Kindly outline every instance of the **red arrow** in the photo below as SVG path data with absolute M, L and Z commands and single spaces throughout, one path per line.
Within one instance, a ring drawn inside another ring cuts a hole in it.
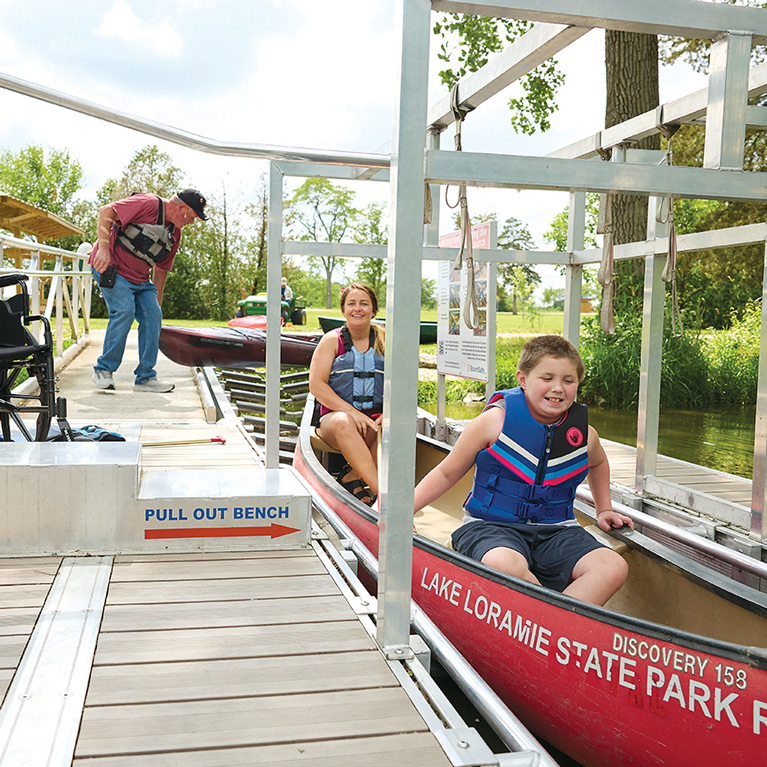
M 268 526 L 246 527 L 187 528 L 169 529 L 145 529 L 145 539 L 165 539 L 219 537 L 241 537 L 264 536 L 275 538 L 299 531 L 299 529 L 273 523 Z

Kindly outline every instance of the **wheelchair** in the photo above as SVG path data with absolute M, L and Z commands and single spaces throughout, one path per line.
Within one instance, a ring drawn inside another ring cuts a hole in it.
M 22 274 L 2 274 L 0 278 L 0 289 L 14 285 L 20 287 L 21 292 L 0 301 L 0 425 L 2 433 L 2 441 L 13 441 L 12 423 L 25 441 L 46 441 L 53 418 L 57 418 L 60 424 L 66 424 L 66 399 L 56 396 L 54 366 L 53 340 L 49 320 L 43 316 L 29 314 L 29 296 L 26 282 L 29 276 Z M 23 371 L 38 381 L 39 391 L 37 395 L 18 395 L 12 393 Z M 44 330 L 44 340 L 41 344 L 26 327 L 34 321 L 42 322 Z M 36 420 L 33 431 L 25 423 L 24 418 Z

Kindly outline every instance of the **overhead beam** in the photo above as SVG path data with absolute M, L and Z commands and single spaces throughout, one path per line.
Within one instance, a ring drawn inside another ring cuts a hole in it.
M 0 87 L 24 95 L 142 133 L 196 150 L 218 155 L 273 160 L 284 160 L 358 166 L 370 168 L 388 168 L 390 161 L 389 155 L 343 152 L 242 143 L 228 143 L 200 136 L 196 134 L 99 105 L 4 73 L 0 73 Z
M 290 256 L 313 256 L 347 258 L 374 258 L 383 259 L 387 258 L 388 250 L 387 245 L 350 243 L 345 242 L 284 241 L 282 245 L 282 254 Z
M 476 187 L 598 192 L 605 193 L 618 190 L 627 194 L 687 197 L 698 199 L 723 199 L 745 201 L 767 200 L 767 177 L 766 173 L 665 166 L 651 166 L 564 159 L 432 150 L 426 152 L 426 180 L 431 183 L 448 184 L 464 183 Z
M 389 168 L 371 168 L 367 166 L 336 165 L 308 162 L 278 161 L 274 163 L 285 176 L 311 178 L 323 178 L 352 181 L 389 181 Z
M 692 0 L 585 0 L 576 3 L 570 0 L 504 0 L 432 0 L 432 10 L 439 11 L 508 18 L 568 25 L 603 28 L 621 31 L 668 35 L 696 39 L 712 39 L 725 32 L 736 30 L 754 32 L 754 43 L 767 44 L 767 14 L 763 9 Z
M 681 235 L 677 235 L 676 248 L 678 253 L 729 248 L 767 242 L 767 224 L 761 223 Z M 666 236 L 658 239 L 617 245 L 614 246 L 613 257 L 615 261 L 664 254 L 668 252 L 668 240 Z M 600 248 L 591 248 L 572 252 L 571 264 L 579 265 L 597 263 L 601 260 L 602 252 Z
M 582 159 L 598 156 L 601 149 L 607 149 L 622 143 L 633 142 L 658 133 L 661 125 L 668 126 L 686 124 L 705 118 L 708 101 L 708 88 L 705 88 L 637 116 L 552 152 L 547 157 Z M 748 80 L 748 99 L 767 93 L 767 62 L 751 68 Z M 764 108 L 749 107 L 747 111 L 747 121 L 753 121 L 758 125 L 764 118 Z
M 474 109 L 526 74 L 588 32 L 589 28 L 546 24 L 537 24 L 496 56 L 491 58 L 486 65 L 460 82 L 458 96 L 460 106 L 464 109 Z M 429 107 L 427 125 L 443 129 L 455 120 L 451 107 L 451 98 L 448 94 Z

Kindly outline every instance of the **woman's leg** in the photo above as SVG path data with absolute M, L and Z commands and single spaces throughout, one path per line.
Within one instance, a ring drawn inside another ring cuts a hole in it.
M 341 478 L 345 481 L 350 481 L 360 477 L 376 496 L 378 492 L 377 456 L 377 431 L 368 428 L 364 437 L 359 431 L 354 420 L 345 413 L 338 411 L 324 415 L 317 430 L 318 436 L 330 445 L 340 451 L 353 471 Z

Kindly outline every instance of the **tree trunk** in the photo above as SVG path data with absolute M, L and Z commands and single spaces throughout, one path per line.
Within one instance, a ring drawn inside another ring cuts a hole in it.
M 659 102 L 658 59 L 658 38 L 654 35 L 605 30 L 606 71 L 606 104 L 605 127 L 610 127 L 657 107 Z M 612 207 L 612 218 L 614 242 L 618 244 L 646 239 L 647 198 L 625 195 L 615 195 Z M 660 149 L 660 135 L 653 135 L 636 143 L 636 147 L 642 149 Z

